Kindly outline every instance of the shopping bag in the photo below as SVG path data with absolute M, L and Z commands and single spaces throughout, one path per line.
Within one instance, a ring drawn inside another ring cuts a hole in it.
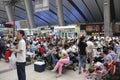
M 11 64 L 15 64 L 16 62 L 16 57 L 14 53 L 13 52 L 9 58 L 9 60 Z

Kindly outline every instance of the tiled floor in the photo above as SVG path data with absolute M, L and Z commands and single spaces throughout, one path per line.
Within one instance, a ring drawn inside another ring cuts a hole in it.
M 86 73 L 82 73 L 81 75 L 78 75 L 78 71 L 68 70 L 60 77 L 58 78 L 54 77 L 58 74 L 53 72 L 52 72 L 48 70 L 45 70 L 45 71 L 41 73 L 37 72 L 34 71 L 34 68 L 33 63 L 32 65 L 26 66 L 26 70 L 27 80 L 87 80 L 85 77 Z M 4 72 L 0 73 L 0 80 L 19 80 L 17 78 L 16 69 L 12 70 L 11 70 Z M 8 63 L 6 63 L 2 61 L 0 61 L 0 72 L 6 69 L 9 69 L 10 64 Z

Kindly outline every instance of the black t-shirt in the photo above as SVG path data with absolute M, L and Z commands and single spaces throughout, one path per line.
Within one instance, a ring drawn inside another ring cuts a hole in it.
M 86 55 L 86 50 L 87 44 L 84 42 L 79 42 L 78 47 L 80 49 L 79 54 L 82 55 Z

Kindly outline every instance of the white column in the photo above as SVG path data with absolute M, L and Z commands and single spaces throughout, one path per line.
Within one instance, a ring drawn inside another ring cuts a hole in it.
M 6 1 L 5 6 L 6 12 L 8 17 L 8 21 L 14 21 L 13 16 L 12 10 L 12 6 L 8 3 Z
M 57 12 L 58 19 L 59 23 L 60 26 L 64 26 L 65 25 L 64 21 L 64 17 L 62 5 L 62 0 L 56 0 Z
M 35 27 L 34 20 L 34 18 L 32 6 L 32 0 L 24 0 L 25 5 L 28 18 L 29 23 L 30 25 L 30 29 Z
M 111 29 L 112 25 L 111 27 L 110 14 L 110 0 L 104 0 L 104 35 L 107 36 L 111 36 L 112 28 Z

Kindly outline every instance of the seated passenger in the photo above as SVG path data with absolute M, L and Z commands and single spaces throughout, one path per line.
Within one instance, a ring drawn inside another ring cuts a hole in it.
M 60 59 L 57 63 L 52 71 L 55 72 L 57 69 L 59 73 L 60 74 L 55 77 L 60 77 L 62 74 L 62 68 L 64 64 L 68 64 L 70 60 L 68 54 L 66 50 L 68 46 L 66 45 L 65 44 L 64 48 L 61 53 L 62 55 Z
M 77 58 L 78 54 L 78 50 L 76 45 L 74 44 L 76 43 L 71 43 L 71 46 L 68 51 L 69 51 L 70 60 L 73 62 L 73 70 L 76 71 L 77 69 L 78 59 Z
M 113 61 L 112 56 L 108 53 L 108 49 L 105 49 L 103 52 L 104 63 L 108 63 L 108 64 L 112 62 Z
M 40 49 L 39 47 L 39 52 L 41 57 L 46 53 L 46 49 L 45 49 L 44 45 L 41 45 Z
M 58 47 L 54 53 L 53 54 L 53 58 L 52 56 L 53 60 L 54 65 L 56 65 L 56 64 L 60 58 L 61 51 Z
M 30 51 L 31 53 L 35 53 L 36 47 L 31 40 L 30 45 Z
M 101 54 L 102 52 L 101 53 L 101 48 L 97 48 L 96 52 L 96 56 L 94 58 L 94 63 L 99 62 L 103 62 L 102 58 L 103 58 Z
M 109 56 L 110 54 L 112 56 L 112 60 L 114 60 L 114 62 L 117 58 L 117 56 L 115 52 L 114 52 L 112 47 L 108 47 Z

